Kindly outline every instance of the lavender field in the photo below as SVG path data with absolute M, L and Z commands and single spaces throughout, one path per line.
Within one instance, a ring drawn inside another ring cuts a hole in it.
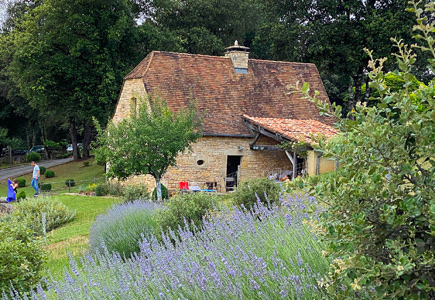
M 250 212 L 237 209 L 224 209 L 214 213 L 212 218 L 204 222 L 203 228 L 193 233 L 187 230 L 180 229 L 178 239 L 176 233 L 163 237 L 163 243 L 159 243 L 154 236 L 142 240 L 140 244 L 140 253 L 134 254 L 133 258 L 126 260 L 117 254 L 113 255 L 108 252 L 83 257 L 79 263 L 71 259 L 71 271 L 67 272 L 63 280 L 57 281 L 48 279 L 30 296 L 4 295 L 2 299 L 193 299 L 324 299 L 326 296 L 316 283 L 327 273 L 329 263 L 321 254 L 321 244 L 306 227 L 303 222 L 308 216 L 299 212 L 310 199 L 293 197 L 285 199 L 283 206 L 267 208 L 259 204 Z

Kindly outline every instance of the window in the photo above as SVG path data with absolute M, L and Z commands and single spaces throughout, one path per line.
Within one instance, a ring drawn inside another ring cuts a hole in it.
M 135 117 L 136 117 L 137 109 L 137 99 L 133 97 L 133 98 L 130 99 L 131 114 Z

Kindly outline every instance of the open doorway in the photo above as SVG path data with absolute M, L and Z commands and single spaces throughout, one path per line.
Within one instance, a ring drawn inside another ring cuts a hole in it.
M 238 178 L 238 171 L 241 161 L 242 156 L 227 156 L 227 170 L 225 180 L 226 191 L 230 191 L 234 190 L 237 186 Z

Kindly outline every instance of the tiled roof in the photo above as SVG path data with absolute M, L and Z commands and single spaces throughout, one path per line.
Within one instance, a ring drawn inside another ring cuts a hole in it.
M 337 134 L 339 131 L 331 126 L 320 122 L 316 120 L 298 119 L 265 118 L 257 117 L 252 117 L 245 115 L 242 117 L 251 124 L 259 126 L 273 133 L 278 134 L 290 140 L 305 142 L 311 145 L 313 142 L 312 135 L 320 134 L 327 138 L 329 138 Z
M 302 119 L 314 119 L 330 125 L 335 121 L 325 116 L 319 116 L 317 108 L 315 104 L 303 99 L 297 93 L 289 94 L 288 85 L 295 85 L 297 81 L 309 83 L 312 91 L 316 90 L 320 92 L 319 98 L 325 101 L 329 101 L 315 64 L 269 61 L 264 60 L 248 59 L 248 74 L 241 74 L 235 73 L 231 59 L 226 57 L 154 51 L 147 56 L 136 68 L 126 76 L 125 80 L 141 78 L 147 93 L 156 94 L 165 99 L 173 110 L 185 107 L 191 98 L 195 98 L 199 108 L 204 114 L 203 134 L 230 135 L 253 135 L 241 118 L 243 114 L 258 117 Z

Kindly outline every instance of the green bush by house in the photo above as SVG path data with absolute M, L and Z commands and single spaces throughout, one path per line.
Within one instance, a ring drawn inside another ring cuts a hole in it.
M 250 179 L 242 182 L 235 192 L 231 194 L 233 202 L 236 206 L 243 206 L 248 209 L 252 208 L 257 201 L 257 196 L 263 204 L 272 203 L 278 202 L 281 190 L 281 186 L 277 183 L 273 181 L 266 178 L 259 178 L 255 179 Z
M 44 175 L 46 171 L 46 168 L 42 166 L 40 166 L 40 175 Z
M 17 179 L 18 183 L 18 187 L 25 187 L 26 185 L 26 179 L 25 179 L 21 177 L 20 177 L 18 178 Z
M 149 199 L 149 194 L 147 186 L 145 184 L 142 184 L 138 185 L 130 185 L 123 187 L 122 193 L 122 197 L 125 202 L 137 200 L 142 200 Z
M 161 185 L 162 199 L 165 200 L 167 200 L 169 197 L 169 193 L 167 188 L 162 184 Z M 157 192 L 156 187 L 153 191 L 152 195 L 152 199 L 153 201 L 157 201 Z

